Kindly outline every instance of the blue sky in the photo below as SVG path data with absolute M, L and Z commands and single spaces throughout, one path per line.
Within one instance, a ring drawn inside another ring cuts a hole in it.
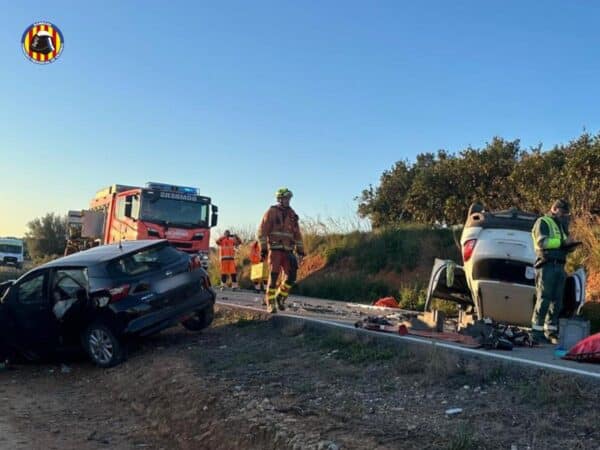
M 28 220 L 50 211 L 59 212 L 86 207 L 95 190 L 113 183 L 142 184 L 149 180 L 197 186 L 220 207 L 220 228 L 256 225 L 278 186 L 289 186 L 295 193 L 293 205 L 301 216 L 349 217 L 355 210 L 354 197 L 399 159 L 413 160 L 417 153 L 444 148 L 454 152 L 468 146 L 482 146 L 496 134 L 509 139 L 520 138 L 526 147 L 542 142 L 546 148 L 599 128 L 600 61 L 597 27 L 600 3 L 585 1 L 503 1 L 373 1 L 257 1 L 202 2 L 4 2 L 0 19 L 0 166 L 0 235 L 21 235 Z M 23 56 L 19 39 L 28 24 L 47 19 L 62 29 L 66 46 L 58 62 L 36 66 Z

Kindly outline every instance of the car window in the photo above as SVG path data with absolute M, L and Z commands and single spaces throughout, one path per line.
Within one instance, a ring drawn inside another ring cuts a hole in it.
M 125 256 L 110 263 L 108 267 L 110 273 L 118 275 L 139 275 L 150 271 L 159 269 L 172 263 L 181 258 L 181 253 L 177 250 L 169 246 L 161 246 L 143 250 Z
M 81 289 L 87 289 L 88 284 L 87 275 L 87 269 L 62 269 L 55 272 L 52 290 L 52 296 L 54 301 L 64 300 L 71 298 L 76 298 L 77 291 Z
M 19 302 L 26 304 L 39 303 L 44 303 L 45 301 L 44 283 L 45 279 L 45 273 L 41 273 L 20 283 L 18 287 L 18 296 Z

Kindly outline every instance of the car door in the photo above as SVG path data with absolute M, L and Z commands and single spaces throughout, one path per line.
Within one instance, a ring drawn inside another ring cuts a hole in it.
M 61 337 L 71 342 L 78 339 L 79 334 L 87 323 L 91 313 L 88 300 L 89 284 L 87 272 L 87 268 L 75 267 L 66 267 L 53 270 L 50 275 L 50 295 L 53 314 L 59 323 Z
M 51 351 L 55 348 L 58 342 L 58 324 L 53 314 L 48 291 L 48 270 L 42 270 L 31 273 L 11 287 L 12 296 L 12 312 L 15 319 L 18 337 L 16 343 L 18 347 L 22 347 L 26 350 L 32 350 L 37 353 Z
M 435 259 L 428 286 L 425 307 L 426 311 L 430 309 L 434 298 L 452 301 L 465 306 L 469 306 L 474 304 L 463 267 L 455 264 L 452 260 Z
M 586 291 L 585 289 L 586 285 L 586 276 L 584 268 L 580 268 L 575 272 L 571 274 L 567 277 L 563 299 L 563 303 L 561 315 L 563 317 L 571 317 L 579 312 L 585 301 Z

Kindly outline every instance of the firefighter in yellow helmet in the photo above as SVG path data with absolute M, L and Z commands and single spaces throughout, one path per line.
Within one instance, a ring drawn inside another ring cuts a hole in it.
M 266 296 L 267 308 L 270 313 L 285 309 L 285 302 L 296 279 L 299 261 L 305 256 L 302 238 L 299 226 L 299 217 L 290 206 L 290 201 L 293 195 L 289 189 L 281 188 L 276 191 L 277 204 L 270 207 L 264 215 L 261 222 L 258 233 L 258 238 L 261 250 L 261 257 L 264 259 L 268 257 L 269 271 L 269 278 Z M 282 272 L 282 278 L 278 284 L 278 278 Z

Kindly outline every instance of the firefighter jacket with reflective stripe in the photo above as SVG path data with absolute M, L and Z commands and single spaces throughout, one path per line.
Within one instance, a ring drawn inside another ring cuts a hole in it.
M 537 219 L 532 230 L 532 237 L 537 258 L 536 261 L 536 266 L 540 263 L 551 260 L 555 261 L 564 262 L 568 252 L 562 249 L 562 245 L 568 236 L 561 225 L 550 215 L 546 215 Z
M 304 255 L 304 250 L 302 238 L 299 226 L 299 218 L 292 208 L 279 205 L 274 205 L 269 208 L 263 217 L 259 229 L 258 236 L 261 249 L 295 251 L 300 255 Z
M 235 246 L 241 244 L 241 240 L 236 236 L 231 236 L 229 237 L 223 236 L 216 240 L 217 247 L 219 245 L 220 257 L 221 260 L 233 260 L 235 257 Z

